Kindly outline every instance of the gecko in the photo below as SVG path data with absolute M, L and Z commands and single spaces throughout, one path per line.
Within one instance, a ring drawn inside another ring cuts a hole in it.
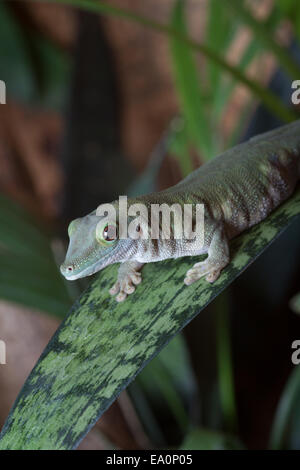
M 213 283 L 219 278 L 221 272 L 230 262 L 229 241 L 252 226 L 264 220 L 270 213 L 293 193 L 300 178 L 300 119 L 291 123 L 254 137 L 226 151 L 198 168 L 177 184 L 163 191 L 128 199 L 128 207 L 140 202 L 149 208 L 154 204 L 204 204 L 203 230 L 204 236 L 201 245 L 191 244 L 189 240 L 172 238 L 173 230 L 169 239 L 145 237 L 146 224 L 138 224 L 136 237 L 122 239 L 118 235 L 118 221 L 107 222 L 104 226 L 99 223 L 99 217 L 95 211 L 71 222 L 68 228 L 69 244 L 65 260 L 61 266 L 61 272 L 68 281 L 91 275 L 114 263 L 120 263 L 116 283 L 110 288 L 110 293 L 120 302 L 135 291 L 142 279 L 141 270 L 144 264 L 178 257 L 208 255 L 205 259 L 197 262 L 185 273 L 184 284 L 190 285 L 204 276 L 208 282 Z M 113 201 L 112 205 L 116 206 L 117 201 Z

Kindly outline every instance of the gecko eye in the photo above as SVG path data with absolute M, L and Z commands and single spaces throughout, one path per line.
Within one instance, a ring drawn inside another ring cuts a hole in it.
M 117 239 L 118 235 L 118 230 L 116 225 L 112 224 L 106 224 L 104 227 L 100 225 L 97 226 L 96 231 L 96 237 L 99 243 L 103 242 L 110 243 L 114 242 Z
M 114 241 L 117 237 L 117 227 L 113 225 L 106 225 L 103 231 L 103 239 L 109 242 L 110 241 Z

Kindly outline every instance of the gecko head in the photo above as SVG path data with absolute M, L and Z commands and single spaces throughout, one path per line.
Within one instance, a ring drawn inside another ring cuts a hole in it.
M 69 244 L 65 260 L 60 268 L 61 272 L 67 280 L 74 280 L 91 275 L 102 269 L 108 265 L 119 261 L 123 261 L 129 248 L 127 240 L 120 240 L 118 237 L 118 225 L 116 221 L 107 219 L 107 217 L 100 217 L 94 212 L 84 217 L 76 219 L 70 223 L 68 228 Z

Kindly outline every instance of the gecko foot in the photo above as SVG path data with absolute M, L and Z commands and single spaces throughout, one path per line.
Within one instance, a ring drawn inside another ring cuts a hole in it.
M 185 285 L 190 285 L 201 278 L 201 277 L 206 276 L 206 280 L 211 283 L 216 281 L 220 275 L 221 269 L 218 265 L 214 265 L 210 262 L 203 261 L 205 262 L 200 262 L 195 264 L 192 268 L 187 271 L 184 281 Z
M 131 294 L 135 291 L 135 287 L 140 284 L 142 280 L 141 273 L 132 268 L 127 267 L 126 271 L 121 269 L 120 268 L 117 281 L 109 291 L 110 295 L 116 295 L 116 301 L 121 302 L 125 300 L 127 296 Z

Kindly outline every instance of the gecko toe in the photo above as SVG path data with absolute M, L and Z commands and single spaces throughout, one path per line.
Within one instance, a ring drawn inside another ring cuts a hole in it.
M 206 276 L 206 280 L 211 283 L 212 283 L 219 277 L 221 269 L 216 269 L 212 264 L 205 262 L 200 262 L 195 264 L 192 268 L 187 271 L 186 276 L 183 282 L 187 285 L 191 285 L 191 284 L 205 276 Z
M 114 295 L 118 293 L 120 290 L 120 286 L 119 282 L 116 282 L 113 286 L 109 291 L 110 295 Z
M 220 270 L 216 270 L 211 272 L 206 276 L 206 280 L 211 283 L 215 282 L 218 278 L 220 275 Z
M 131 294 L 135 291 L 135 287 L 131 284 L 127 284 L 124 288 L 125 289 L 123 289 L 126 294 Z
M 185 285 L 189 286 L 190 285 L 194 282 L 195 282 L 195 279 L 194 279 L 190 277 L 185 277 L 184 281 Z
M 126 299 L 127 295 L 124 291 L 121 291 L 116 297 L 116 301 L 118 302 L 122 302 Z
M 132 274 L 131 277 L 132 282 L 136 285 L 140 284 L 142 280 L 141 274 L 139 273 L 134 273 L 136 274 Z

